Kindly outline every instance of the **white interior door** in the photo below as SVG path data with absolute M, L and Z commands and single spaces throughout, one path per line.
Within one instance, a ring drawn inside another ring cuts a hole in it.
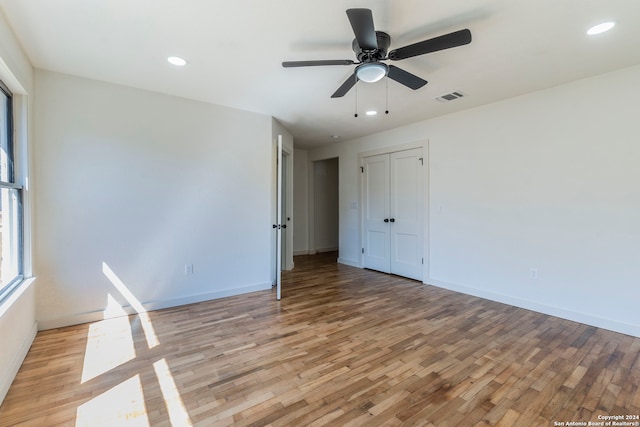
M 364 236 L 363 259 L 364 267 L 389 273 L 390 269 L 389 255 L 390 250 L 389 203 L 389 154 L 368 157 L 364 158 L 364 201 L 363 205 L 364 227 Z
M 422 197 L 423 193 L 422 184 L 422 148 L 390 153 L 390 271 L 394 274 L 420 280 L 422 279 L 423 240 L 422 235 Z
M 422 232 L 422 148 L 414 149 L 364 158 L 363 171 L 363 267 L 416 279 L 422 280 L 423 241 Z

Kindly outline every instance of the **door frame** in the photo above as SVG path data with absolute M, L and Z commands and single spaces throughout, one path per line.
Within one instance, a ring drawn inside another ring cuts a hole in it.
M 271 257 L 271 270 L 272 284 L 277 290 L 277 299 L 280 299 L 281 275 L 282 270 L 289 270 L 294 269 L 293 256 L 293 157 L 294 153 L 290 144 L 285 143 L 283 135 L 276 135 L 273 142 L 273 156 L 272 160 L 273 172 L 273 183 L 272 194 L 273 206 L 272 215 L 272 225 L 273 231 L 271 243 L 272 250 Z M 290 231 L 284 234 L 286 241 L 282 246 L 285 248 L 285 254 L 282 253 L 278 239 L 282 239 L 282 232 L 277 225 L 287 224 L 286 230 Z M 279 188 L 279 182 L 283 172 L 286 174 L 284 181 L 285 186 L 280 194 L 281 200 L 278 196 Z M 282 199 L 287 199 L 284 204 L 286 211 L 281 213 L 282 204 Z M 282 154 L 282 158 L 286 158 L 286 162 L 281 162 L 279 158 L 279 150 Z
M 429 160 L 429 140 L 425 139 L 410 143 L 383 147 L 383 148 L 358 153 L 358 164 L 359 172 L 358 188 L 359 210 L 359 240 L 362 251 L 365 247 L 365 236 L 364 199 L 365 195 L 364 189 L 365 183 L 363 170 L 365 158 L 378 155 L 386 154 L 418 148 L 422 148 L 423 162 L 423 206 L 422 213 L 423 235 L 423 254 L 424 262 L 422 272 L 422 282 L 426 284 L 425 280 L 429 277 L 429 260 L 430 248 L 429 244 L 430 236 L 429 203 L 429 188 L 430 175 Z M 359 255 L 359 263 L 360 268 L 364 268 L 364 257 L 361 251 Z
M 286 241 L 282 246 L 287 250 L 282 259 L 282 270 L 291 270 L 294 268 L 293 255 L 293 235 L 294 229 L 293 224 L 294 220 L 293 215 L 293 153 L 289 147 L 287 147 L 283 137 L 282 146 L 282 155 L 287 158 L 283 165 L 286 176 L 284 180 L 285 187 L 282 194 L 283 199 L 286 199 L 285 206 L 287 212 L 283 212 L 284 221 L 287 225 L 285 236 Z M 278 213 L 279 203 L 277 198 L 278 176 L 278 138 L 276 137 L 274 144 L 274 173 L 273 177 L 274 181 L 274 189 L 272 197 L 274 198 L 273 223 L 279 223 Z M 275 267 L 276 259 L 275 252 L 272 257 L 273 273 L 275 273 Z M 271 242 L 275 248 L 276 242 L 276 236 Z M 273 280 L 275 284 L 275 274 L 272 274 Z
M 282 213 L 282 223 L 287 225 L 284 233 L 282 257 L 282 270 L 291 270 L 294 268 L 293 257 L 293 224 L 292 220 L 293 216 L 293 168 L 292 155 L 283 145 L 282 150 L 282 174 L 284 186 L 282 196 L 281 205 L 284 209 Z

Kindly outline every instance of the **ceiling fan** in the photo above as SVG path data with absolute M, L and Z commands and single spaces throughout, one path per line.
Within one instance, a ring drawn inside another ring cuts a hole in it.
M 397 61 L 437 51 L 465 45 L 471 43 L 471 32 L 467 29 L 457 31 L 409 45 L 387 52 L 391 42 L 391 38 L 387 33 L 375 30 L 371 9 L 354 8 L 345 10 L 356 38 L 352 41 L 352 48 L 356 55 L 358 62 L 351 60 L 322 60 L 300 61 L 286 61 L 281 64 L 284 68 L 296 67 L 342 65 L 357 65 L 353 74 L 338 89 L 331 97 L 336 98 L 344 96 L 358 81 L 373 82 L 380 80 L 385 76 L 414 90 L 424 87 L 427 81 L 398 67 L 380 62 L 385 60 Z

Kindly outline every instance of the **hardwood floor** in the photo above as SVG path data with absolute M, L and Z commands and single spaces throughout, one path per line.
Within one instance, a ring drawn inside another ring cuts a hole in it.
M 295 258 L 296 269 L 283 275 L 283 300 L 278 303 L 272 290 L 126 317 L 39 333 L 0 410 L 0 426 L 106 425 L 201 426 L 234 425 L 314 426 L 401 425 L 440 426 L 552 426 L 570 422 L 599 422 L 599 415 L 637 416 L 640 412 L 640 339 L 425 285 L 415 281 L 336 264 L 334 254 Z

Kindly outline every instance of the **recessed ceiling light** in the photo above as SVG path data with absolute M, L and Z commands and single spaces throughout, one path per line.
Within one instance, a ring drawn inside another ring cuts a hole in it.
M 373 110 L 370 110 L 366 112 L 366 115 L 371 116 L 377 115 L 377 111 Z
M 167 58 L 167 60 L 170 64 L 178 66 L 183 66 L 187 64 L 187 61 L 184 59 L 180 57 L 175 56 L 171 56 Z
M 588 29 L 587 34 L 590 35 L 594 35 L 603 33 L 610 30 L 611 29 L 615 26 L 615 22 L 606 22 L 599 24 L 592 27 Z
M 337 140 L 341 138 L 339 135 L 331 135 L 331 137 L 333 140 Z

